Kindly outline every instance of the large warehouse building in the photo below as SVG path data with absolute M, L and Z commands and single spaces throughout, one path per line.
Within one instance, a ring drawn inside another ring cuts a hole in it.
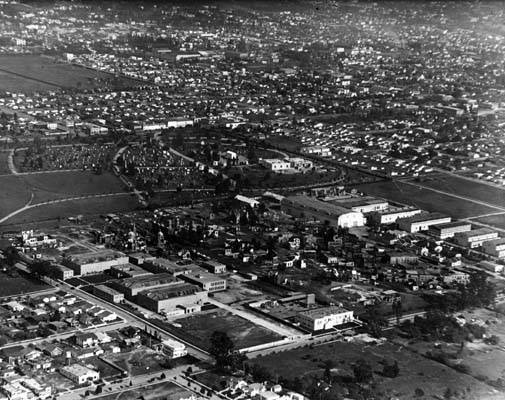
M 64 261 L 64 265 L 70 268 L 74 271 L 74 276 L 93 274 L 98 274 L 110 269 L 114 266 L 126 264 L 129 262 L 128 256 L 121 252 L 109 249 L 105 249 L 97 252 L 90 252 L 72 255 L 70 258 Z
M 136 296 L 139 292 L 149 290 L 149 289 L 163 287 L 173 285 L 179 282 L 171 273 L 161 273 L 159 274 L 154 274 L 128 278 L 112 283 L 115 289 L 123 293 L 126 297 L 130 299 Z
M 198 286 L 179 281 L 178 283 L 168 286 L 140 292 L 137 296 L 137 302 L 139 305 L 156 312 L 166 312 L 171 311 L 179 307 L 184 307 L 194 305 L 201 305 L 208 299 L 208 292 L 201 289 Z
M 344 228 L 357 227 L 364 226 L 365 220 L 363 214 L 344 207 L 322 201 L 316 198 L 303 195 L 285 197 L 281 203 L 282 210 L 296 217 L 308 217 L 323 221 L 328 220 L 332 225 Z

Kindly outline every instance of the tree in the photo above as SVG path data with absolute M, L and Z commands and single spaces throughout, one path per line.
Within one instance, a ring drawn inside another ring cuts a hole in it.
M 211 355 L 215 358 L 217 367 L 223 369 L 230 365 L 230 357 L 234 350 L 234 343 L 225 332 L 221 331 L 215 331 L 211 336 L 210 340 L 211 346 L 209 351 Z
M 356 382 L 361 383 L 366 383 L 370 381 L 373 377 L 373 371 L 371 366 L 365 360 L 361 359 L 354 364 L 352 368 L 353 368 L 354 375 Z
M 423 397 L 425 393 L 424 392 L 421 388 L 416 388 L 414 393 L 415 393 L 416 398 L 417 397 Z
M 332 379 L 331 373 L 331 369 L 335 367 L 335 364 L 333 360 L 329 359 L 324 362 L 324 367 L 323 380 L 328 383 L 331 383 Z
M 251 368 L 250 372 L 254 381 L 256 382 L 260 382 L 271 381 L 272 379 L 272 375 L 268 369 L 265 366 L 257 364 L 254 364 Z
M 41 276 L 46 276 L 50 275 L 52 271 L 51 264 L 49 261 L 45 260 L 41 261 L 36 261 L 30 264 L 29 268 L 33 274 L 40 277 Z

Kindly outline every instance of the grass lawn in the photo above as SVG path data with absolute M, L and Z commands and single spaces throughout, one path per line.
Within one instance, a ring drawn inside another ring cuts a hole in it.
M 1 297 L 17 295 L 48 289 L 51 287 L 37 280 L 31 278 L 27 276 L 19 274 L 18 276 L 14 277 L 4 272 L 0 272 L 0 295 Z
M 334 361 L 335 368 L 331 369 L 333 374 L 344 376 L 353 376 L 351 365 L 359 359 L 365 359 L 373 368 L 377 393 L 382 393 L 403 399 L 415 399 L 415 389 L 419 387 L 424 391 L 426 399 L 435 396 L 442 396 L 447 387 L 459 390 L 470 387 L 474 396 L 479 399 L 496 400 L 503 398 L 489 386 L 467 375 L 458 372 L 437 362 L 425 358 L 399 345 L 388 343 L 376 345 L 367 345 L 360 343 L 335 342 L 311 348 L 307 347 L 256 358 L 251 363 L 256 363 L 266 367 L 279 377 L 283 377 L 291 380 L 298 377 L 317 375 L 322 375 L 324 368 L 324 361 L 330 359 Z M 383 358 L 389 363 L 397 360 L 400 370 L 400 375 L 394 379 L 385 377 L 381 374 Z
M 0 90 L 20 92 L 31 92 L 47 90 L 53 90 L 59 87 L 64 88 L 71 88 L 90 89 L 103 87 L 105 80 L 110 80 L 114 78 L 112 75 L 102 72 L 98 72 L 85 68 L 65 63 L 57 62 L 49 58 L 35 55 L 2 55 L 0 58 Z M 125 87 L 136 85 L 136 81 L 126 78 L 121 78 L 115 83 L 120 87 Z
M 164 383 L 159 383 L 118 393 L 101 396 L 96 398 L 98 400 L 131 400 L 138 399 L 141 397 L 146 400 L 162 399 L 169 400 L 177 400 L 190 397 L 191 392 L 171 382 L 162 382 Z M 106 391 L 105 387 L 104 391 Z
M 449 215 L 455 218 L 466 218 L 499 211 L 496 209 L 461 199 L 456 198 L 426 189 L 414 186 L 397 181 L 382 181 L 368 184 L 358 185 L 355 188 L 369 195 L 382 197 L 395 202 L 411 205 L 428 211 L 439 212 Z

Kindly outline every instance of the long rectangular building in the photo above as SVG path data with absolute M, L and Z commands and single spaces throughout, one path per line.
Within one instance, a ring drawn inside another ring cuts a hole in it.
M 361 212 L 356 212 L 341 206 L 322 201 L 315 198 L 303 195 L 285 197 L 281 203 L 281 209 L 286 212 L 296 217 L 305 217 L 314 218 L 322 222 L 326 220 L 332 224 L 339 227 L 346 228 L 364 226 L 365 222 L 365 218 Z
M 468 247 L 473 248 L 480 247 L 484 242 L 498 238 L 498 232 L 492 229 L 488 228 L 481 228 L 473 230 L 466 232 L 455 234 L 454 238 L 457 244 Z
M 64 261 L 64 265 L 74 270 L 74 276 L 94 274 L 98 274 L 110 269 L 114 266 L 125 264 L 127 264 L 129 260 L 128 256 L 121 252 L 109 249 L 105 249 L 97 252 L 90 252 L 72 255 Z
M 440 239 L 445 239 L 454 237 L 455 233 L 467 232 L 471 230 L 471 223 L 466 222 L 462 221 L 457 221 L 444 224 L 439 224 L 430 226 L 429 231 L 435 236 Z
M 396 223 L 398 219 L 408 218 L 423 212 L 419 209 L 413 208 L 403 208 L 405 209 L 390 210 L 384 211 L 372 212 L 368 217 L 373 221 L 378 224 L 383 225 Z
M 178 307 L 182 307 L 197 304 L 201 305 L 208 299 L 208 292 L 195 285 L 183 282 L 179 282 L 173 285 L 140 292 L 137 296 L 137 304 L 151 310 L 159 313 L 161 312 L 174 310 Z
M 411 233 L 415 233 L 421 231 L 425 231 L 434 225 L 450 223 L 451 221 L 451 217 L 438 213 L 422 213 L 424 214 L 415 215 L 408 218 L 400 219 L 398 223 L 399 228 L 403 230 Z
M 179 282 L 171 273 L 162 273 L 156 274 L 146 275 L 123 279 L 123 280 L 112 283 L 115 289 L 122 293 L 130 299 L 136 296 L 139 292 L 162 287 L 173 285 Z

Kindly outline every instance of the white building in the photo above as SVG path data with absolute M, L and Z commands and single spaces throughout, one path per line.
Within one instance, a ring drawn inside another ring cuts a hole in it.
M 403 230 L 411 233 L 415 233 L 421 231 L 425 231 L 434 225 L 450 223 L 451 221 L 451 217 L 443 215 L 439 213 L 426 213 L 424 214 L 417 215 L 407 218 L 401 219 L 398 223 L 399 228 Z
M 349 209 L 330 203 L 319 200 L 316 198 L 301 195 L 285 197 L 281 203 L 282 210 L 296 217 L 314 218 L 322 222 L 327 220 L 332 224 L 342 228 L 347 228 L 364 226 L 365 222 L 365 218 L 361 212 L 355 212 Z
M 262 159 L 259 161 L 260 165 L 261 165 L 274 172 L 285 172 L 291 169 L 291 165 L 289 161 L 278 159 Z
M 408 218 L 416 215 L 421 213 L 421 209 L 407 208 L 406 209 L 394 210 L 395 211 L 374 212 L 370 214 L 369 218 L 376 222 L 380 224 L 391 224 L 396 223 L 398 219 Z
M 186 346 L 182 343 L 174 340 L 168 339 L 163 341 L 162 342 L 162 351 L 166 354 L 172 359 L 182 357 L 187 355 L 187 351 Z
M 353 311 L 349 311 L 343 308 L 335 306 L 327 307 L 304 311 L 301 312 L 296 315 L 296 319 L 300 324 L 300 326 L 311 331 L 328 330 L 343 324 L 354 321 Z
M 0 391 L 10 400 L 27 400 L 35 398 L 34 393 L 27 388 L 23 386 L 18 381 L 14 382 L 5 384 L 0 387 Z
M 79 364 L 74 364 L 60 368 L 60 373 L 74 382 L 80 385 L 89 382 L 94 382 L 100 378 L 99 372 L 91 369 Z

